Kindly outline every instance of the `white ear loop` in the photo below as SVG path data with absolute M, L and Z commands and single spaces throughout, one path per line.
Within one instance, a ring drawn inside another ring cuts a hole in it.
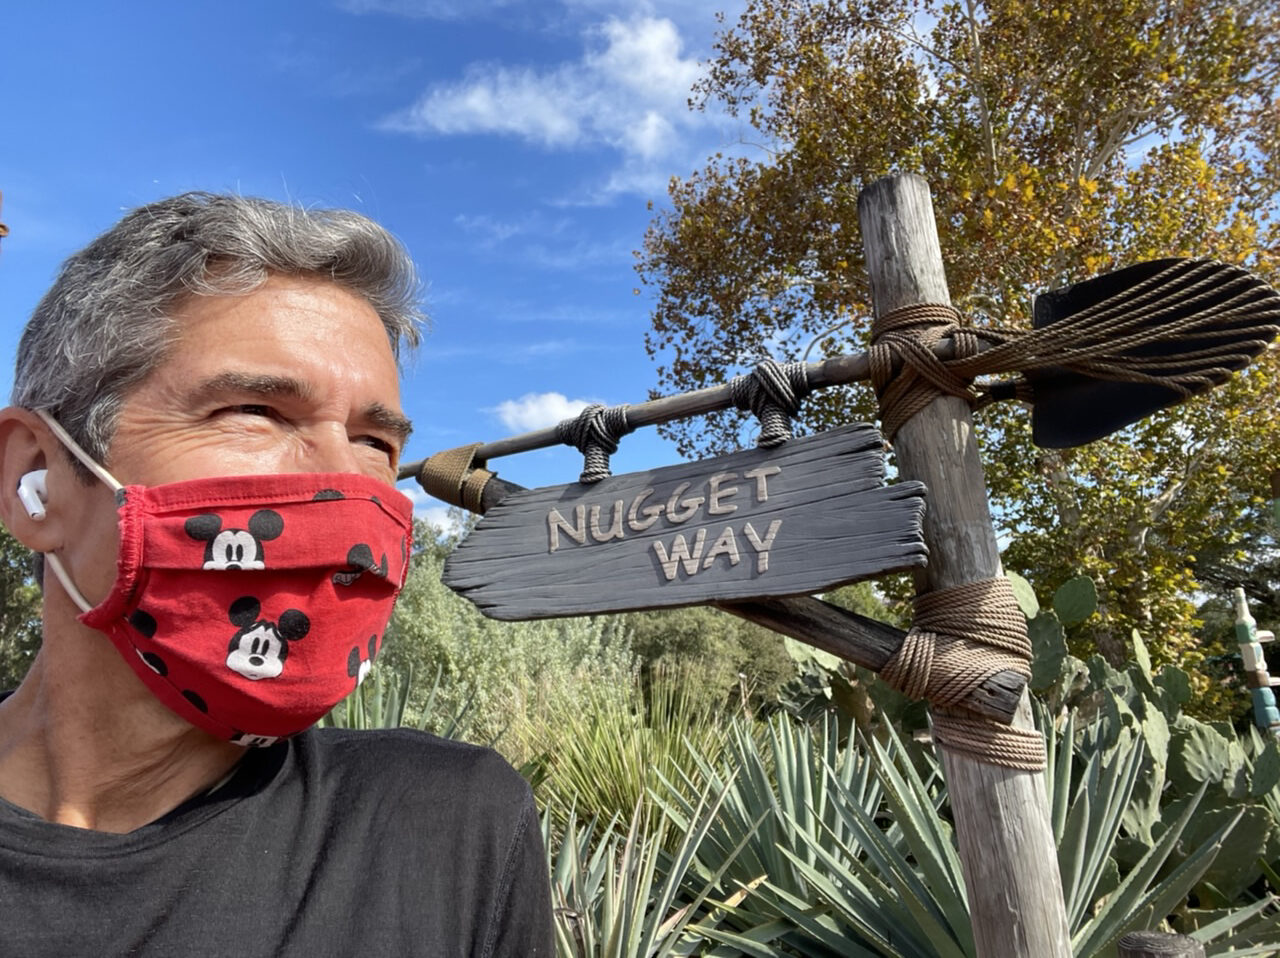
M 82 594 L 72 581 L 69 575 L 55 553 L 47 552 L 43 554 L 46 563 L 52 570 L 67 594 L 82 612 L 88 612 L 94 607 Z
M 104 468 L 85 452 L 56 420 L 47 411 L 38 409 L 34 411 L 44 422 L 63 445 L 94 475 L 115 493 L 124 487 Z M 72 581 L 69 574 L 54 552 L 43 553 L 46 563 L 53 572 L 67 594 L 82 612 L 88 612 L 94 607 L 83 595 Z M 23 488 L 20 484 L 19 495 L 21 499 Z M 38 518 L 43 518 L 43 511 Z M 33 518 L 37 518 L 33 512 Z
M 120 491 L 123 487 L 114 476 L 85 452 L 57 421 L 45 410 L 38 409 L 34 411 L 45 423 L 59 440 L 85 467 L 114 492 Z

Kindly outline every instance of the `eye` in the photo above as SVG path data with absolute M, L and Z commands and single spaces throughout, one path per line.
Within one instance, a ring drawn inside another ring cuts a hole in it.
M 399 448 L 396 444 L 382 437 L 374 435 L 360 435 L 352 437 L 350 441 L 354 444 L 366 446 L 384 454 L 393 461 L 399 458 Z
M 251 416 L 272 417 L 276 416 L 275 412 L 271 407 L 264 404 L 239 404 L 218 410 L 219 413 L 237 414 Z

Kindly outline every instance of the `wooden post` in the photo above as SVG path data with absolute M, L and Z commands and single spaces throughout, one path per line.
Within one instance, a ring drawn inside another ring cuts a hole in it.
M 1118 958 L 1205 958 L 1206 953 L 1203 945 L 1195 939 L 1182 935 L 1153 932 L 1132 932 L 1122 937 L 1118 943 Z
M 982 958 L 1069 958 L 1071 952 L 1055 846 L 1050 825 L 1043 774 L 1003 768 L 940 749 L 955 821 L 977 951 Z M 900 428 L 894 443 L 900 478 L 922 480 L 928 488 L 924 533 L 930 552 L 929 565 L 916 575 L 917 592 L 935 591 L 1002 575 L 970 411 L 963 399 L 940 397 Z M 876 315 L 919 303 L 950 304 L 927 182 L 916 175 L 881 178 L 859 197 L 859 213 Z M 1025 694 L 1014 723 L 1031 728 L 1030 706 Z

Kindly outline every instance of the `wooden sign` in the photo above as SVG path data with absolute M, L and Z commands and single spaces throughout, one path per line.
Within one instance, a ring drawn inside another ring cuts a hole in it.
M 574 484 L 512 493 L 491 509 L 445 563 L 443 581 L 493 618 L 515 620 L 657 608 L 770 596 L 808 594 L 853 581 L 925 565 L 927 552 L 921 531 L 925 486 L 917 481 L 885 486 L 882 438 L 874 426 L 855 424 L 765 450 L 750 450 L 710 460 L 612 477 L 592 485 Z

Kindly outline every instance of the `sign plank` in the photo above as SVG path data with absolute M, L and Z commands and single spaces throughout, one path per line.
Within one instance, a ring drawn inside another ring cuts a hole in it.
M 921 531 L 925 486 L 917 481 L 885 486 L 882 438 L 873 425 L 855 424 L 774 447 L 608 478 L 593 485 L 572 484 L 514 493 L 493 507 L 445 563 L 443 581 L 473 602 L 489 617 L 516 620 L 657 608 L 770 596 L 809 594 L 841 584 L 925 565 L 927 552 Z

